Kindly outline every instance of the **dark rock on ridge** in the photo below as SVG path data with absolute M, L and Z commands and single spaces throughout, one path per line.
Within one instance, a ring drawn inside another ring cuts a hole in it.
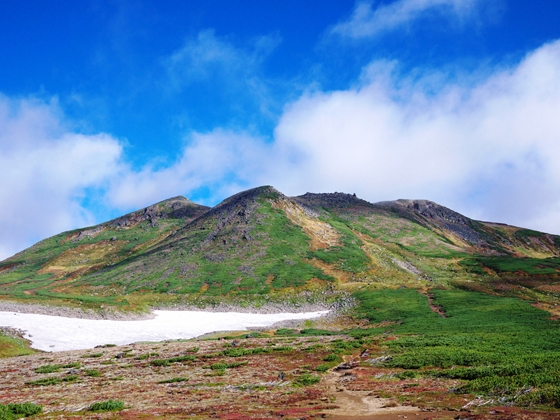
M 332 208 L 342 208 L 357 207 L 372 208 L 373 204 L 359 198 L 354 194 L 348 194 L 339 192 L 331 193 L 311 193 L 307 192 L 306 194 L 292 198 L 293 200 L 302 205 L 308 206 L 313 208 L 322 207 L 327 209 Z
M 466 241 L 477 247 L 488 247 L 489 245 L 484 234 L 480 232 L 480 228 L 479 223 L 460 214 L 448 208 L 428 200 L 401 200 L 376 203 L 377 207 L 390 209 L 402 216 L 412 216 L 413 219 L 423 224 L 427 223 L 438 228 L 449 231 L 458 236 L 461 240 Z
M 181 219 L 186 219 L 186 222 L 192 221 L 209 210 L 209 207 L 194 203 L 186 198 L 181 196 L 177 196 L 155 204 L 138 211 L 130 213 L 109 222 L 109 226 L 114 228 L 127 227 L 141 222 L 147 220 L 151 222 L 152 226 L 156 225 L 158 219 L 169 218 Z

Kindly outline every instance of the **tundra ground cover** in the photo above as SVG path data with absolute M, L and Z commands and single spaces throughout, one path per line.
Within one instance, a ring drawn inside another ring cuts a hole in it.
M 525 405 L 542 404 L 560 407 L 560 334 L 557 321 L 551 320 L 549 314 L 515 298 L 500 297 L 459 290 L 431 290 L 435 302 L 444 313 L 445 318 L 432 310 L 424 296 L 410 289 L 389 290 L 361 292 L 356 295 L 360 301 L 359 315 L 365 317 L 372 323 L 392 321 L 383 331 L 399 338 L 388 342 L 386 346 L 389 357 L 380 364 L 384 366 L 406 369 L 405 375 L 412 377 L 445 377 L 465 381 L 454 391 L 458 393 L 477 393 L 493 397 L 498 401 Z M 358 337 L 379 334 L 380 329 L 355 330 L 350 334 Z
M 4 390 L 0 403 L 32 402 L 44 406 L 44 418 L 76 415 L 85 412 L 94 402 L 111 400 L 123 402 L 122 416 L 163 415 L 170 417 L 194 414 L 200 418 L 225 415 L 233 410 L 238 416 L 268 418 L 320 418 L 325 414 L 346 412 L 343 407 L 380 405 L 379 410 L 420 408 L 464 410 L 471 418 L 484 418 L 494 408 L 506 405 L 517 414 L 534 415 L 539 407 L 553 411 L 539 413 L 540 418 L 550 418 L 559 402 L 557 388 L 560 366 L 557 361 L 560 336 L 548 314 L 520 300 L 458 290 L 431 290 L 432 303 L 441 308 L 445 317 L 433 311 L 426 296 L 412 289 L 370 290 L 355 293 L 358 304 L 354 319 L 367 318 L 369 324 L 336 332 L 324 321 L 302 327 L 255 333 L 222 334 L 211 339 L 104 347 L 101 352 L 81 351 L 25 356 L 0 361 L 1 385 Z

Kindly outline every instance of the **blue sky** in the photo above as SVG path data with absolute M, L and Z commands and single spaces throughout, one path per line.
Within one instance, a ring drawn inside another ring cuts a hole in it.
M 227 0 L 190 1 L 19 1 L 0 4 L 0 167 L 4 176 L 0 186 L 0 259 L 60 231 L 97 223 L 172 196 L 183 195 L 210 206 L 243 189 L 270 183 L 290 196 L 311 192 L 348 191 L 372 202 L 402 198 L 427 198 L 475 218 L 503 222 L 560 234 L 560 10 L 560 5 L 544 0 L 495 0 L 275 1 Z

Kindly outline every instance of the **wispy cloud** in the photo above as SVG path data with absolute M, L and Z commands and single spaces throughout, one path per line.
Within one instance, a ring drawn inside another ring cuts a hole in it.
M 471 16 L 480 0 L 398 0 L 388 4 L 373 7 L 371 2 L 359 2 L 354 9 L 350 18 L 336 25 L 331 29 L 331 33 L 346 37 L 358 39 L 359 38 L 373 37 L 407 25 L 427 15 L 436 13 L 442 15 L 455 17 L 461 19 Z
M 0 96 L 0 167 L 2 171 L 0 187 L 0 260 L 40 239 L 67 229 L 91 223 L 95 218 L 81 203 L 87 189 L 101 188 L 117 171 L 123 147 L 117 140 L 106 134 L 86 135 L 75 133 L 65 127 L 63 118 L 55 100 L 47 103 L 31 99 L 13 100 Z
M 116 177 L 107 194 L 108 200 L 113 206 L 123 209 L 136 208 L 180 194 L 189 193 L 201 188 L 206 188 L 212 191 L 212 196 L 207 199 L 213 203 L 244 188 L 252 186 L 262 170 L 269 148 L 262 139 L 249 134 L 218 129 L 208 133 L 193 133 L 178 160 L 165 168 L 158 168 L 148 165 L 137 172 L 129 168 Z
M 273 114 L 275 84 L 263 76 L 261 67 L 263 63 L 279 44 L 281 40 L 278 35 L 273 35 L 258 37 L 243 46 L 239 46 L 230 38 L 217 36 L 214 31 L 209 29 L 200 32 L 196 38 L 186 40 L 182 47 L 163 59 L 167 78 L 165 82 L 168 92 L 175 95 L 187 90 L 191 95 L 194 89 L 204 88 L 206 97 L 222 103 L 232 114 L 243 112 L 245 108 L 253 109 L 265 115 Z M 221 102 L 215 98 L 222 98 Z
M 224 197 L 236 190 L 269 183 L 287 194 L 339 191 L 354 192 L 371 202 L 401 198 L 428 198 L 481 219 L 505 222 L 560 233 L 560 166 L 556 164 L 560 156 L 560 119 L 560 40 L 532 52 L 516 65 L 485 71 L 479 76 L 468 75 L 464 78 L 448 77 L 439 72 L 426 71 L 423 77 L 400 75 L 397 62 L 376 62 L 368 66 L 358 87 L 332 92 L 315 91 L 306 94 L 286 108 L 275 130 L 272 143 L 251 134 L 225 130 L 193 134 L 175 164 L 163 169 L 146 168 L 139 172 L 130 171 L 111 189 L 112 202 L 122 207 L 155 201 L 182 191 L 187 193 L 206 186 L 215 192 L 214 198 Z
M 255 73 L 262 62 L 276 47 L 280 41 L 279 37 L 269 36 L 261 37 L 254 41 L 248 50 L 237 47 L 225 37 L 218 37 L 212 29 L 201 31 L 195 39 L 188 39 L 182 47 L 164 59 L 168 74 L 176 86 L 185 86 L 201 80 L 211 79 L 219 74 L 223 77 L 229 74 L 236 75 L 243 74 L 247 76 Z

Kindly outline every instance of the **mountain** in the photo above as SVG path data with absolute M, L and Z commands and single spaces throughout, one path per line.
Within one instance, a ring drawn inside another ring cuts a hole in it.
M 350 194 L 339 193 L 321 194 L 308 193 L 298 197 L 288 197 L 269 185 L 236 194 L 212 208 L 196 204 L 183 197 L 176 197 L 96 226 L 65 232 L 44 240 L 0 263 L 0 295 L 3 299 L 84 305 L 93 307 L 110 306 L 128 309 L 178 302 L 235 300 L 262 301 L 291 298 L 298 295 L 313 296 L 354 290 L 361 287 L 391 288 L 402 287 L 426 290 L 436 287 L 450 287 L 517 296 L 541 301 L 543 305 L 553 306 L 560 267 L 560 237 L 507 225 L 473 220 L 447 208 L 426 200 L 400 200 L 373 204 Z

